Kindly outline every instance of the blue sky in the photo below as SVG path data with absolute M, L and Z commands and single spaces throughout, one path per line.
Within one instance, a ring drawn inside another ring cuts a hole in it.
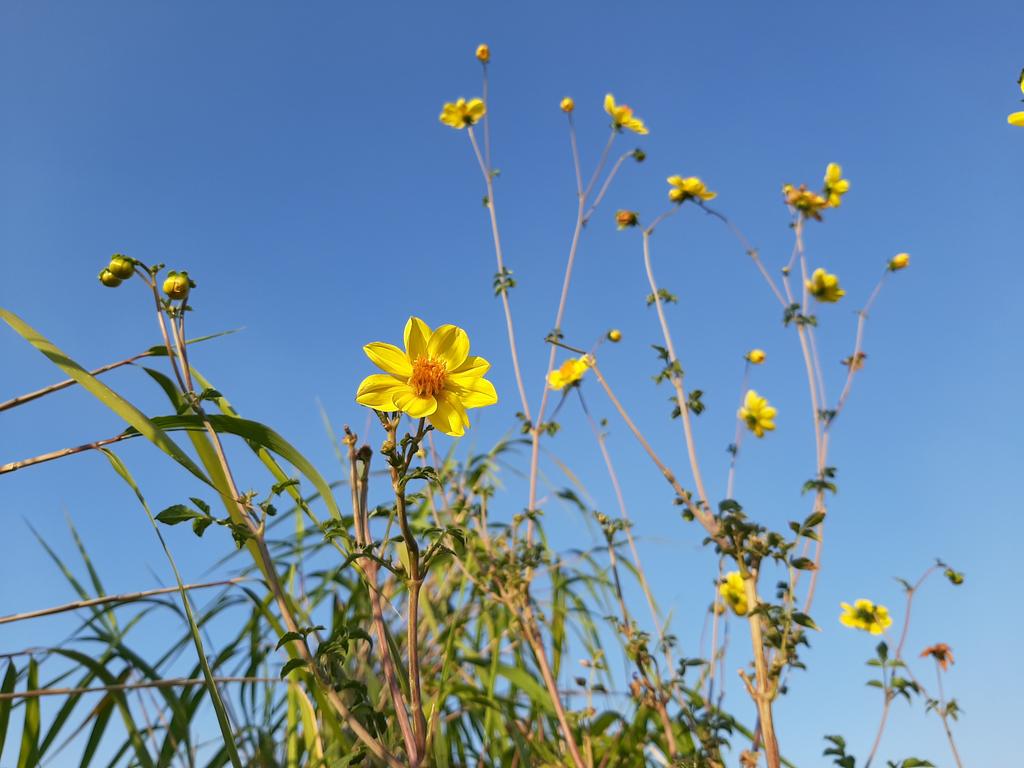
M 333 452 L 321 428 L 318 399 L 336 424 L 365 422 L 352 393 L 370 367 L 359 349 L 367 340 L 397 340 L 408 314 L 466 327 L 477 353 L 490 358 L 502 403 L 479 415 L 466 443 L 485 449 L 510 428 L 516 405 L 499 303 L 490 295 L 494 264 L 479 175 L 465 137 L 436 122 L 442 101 L 480 93 L 475 44 L 492 45 L 492 134 L 506 257 L 519 282 L 512 298 L 531 397 L 538 398 L 575 207 L 572 169 L 559 98 L 574 96 L 584 164 L 591 168 L 608 131 L 600 100 L 610 90 L 647 120 L 652 134 L 619 145 L 644 147 L 648 162 L 626 166 L 585 234 L 564 327 L 568 340 L 586 346 L 614 324 L 626 338 L 601 356 L 603 367 L 657 447 L 685 477 L 679 426 L 666 421 L 668 391 L 651 383 L 657 334 L 635 233 L 616 233 L 612 216 L 620 206 L 652 216 L 664 209 L 667 174 L 700 175 L 775 269 L 792 247 L 778 187 L 785 181 L 817 183 L 827 161 L 841 162 L 854 187 L 840 210 L 807 231 L 810 260 L 840 274 L 849 295 L 820 312 L 823 355 L 833 398 L 852 342 L 854 315 L 888 257 L 910 251 L 913 265 L 886 286 L 867 328 L 868 365 L 834 434 L 841 492 L 833 502 L 816 614 L 823 631 L 778 711 L 784 751 L 800 765 L 820 765 L 821 734 L 843 732 L 858 755 L 866 754 L 879 711 L 878 692 L 864 686 L 873 640 L 837 625 L 838 602 L 866 595 L 901 611 L 895 576 L 914 577 L 940 555 L 968 574 L 960 591 L 936 580 L 919 598 L 907 651 L 945 640 L 957 653 L 946 687 L 967 711 L 957 733 L 968 763 L 1009 767 L 1001 736 L 1017 723 L 1021 709 L 1010 667 L 1023 623 L 1007 606 L 1021 533 L 1019 399 L 1024 132 L 1007 127 L 1004 116 L 1017 108 L 1024 7 L 1012 1 L 770 5 L 728 3 L 540 4 L 28 3 L 0 5 L 0 304 L 22 315 L 85 365 L 101 365 L 157 342 L 146 296 L 136 287 L 104 291 L 94 277 L 113 251 L 188 269 L 198 282 L 191 326 L 196 334 L 244 326 L 246 331 L 197 350 L 197 365 L 249 416 L 271 424 L 332 473 Z M 722 496 L 744 350 L 761 345 L 770 357 L 753 384 L 779 406 L 778 431 L 743 452 L 736 494 L 752 513 L 776 528 L 808 512 L 799 485 L 814 471 L 807 398 L 797 343 L 750 264 L 720 224 L 687 210 L 653 238 L 659 280 L 681 297 L 669 313 L 690 385 L 707 392 L 696 432 L 713 495 Z M 62 602 L 73 596 L 30 536 L 27 519 L 70 555 L 65 514 L 78 524 L 112 591 L 145 588 L 170 577 L 150 529 L 100 457 L 86 455 L 6 476 L 0 482 L 0 581 L 0 614 Z M 610 440 L 649 568 L 686 650 L 696 645 L 712 560 L 592 381 L 583 386 L 594 412 L 610 418 Z M 82 391 L 69 391 L 1 416 L 0 463 L 112 435 L 122 426 Z M 563 431 L 549 448 L 585 478 L 596 506 L 614 512 L 614 500 L 579 410 L 566 405 Z M 882 755 L 949 761 L 938 720 L 897 706 Z M 0 331 L 0 400 L 61 377 L 12 333 Z M 176 470 L 140 443 L 121 451 L 157 509 L 181 500 Z M 169 537 L 188 578 L 197 578 L 227 542 L 173 531 Z M 593 544 L 574 511 L 548 500 L 546 521 L 556 547 Z M 0 633 L 0 652 L 45 642 L 58 631 L 54 623 L 16 624 Z M 109 383 L 155 413 L 164 407 L 138 371 L 111 374 Z M 521 485 L 510 480 L 507 516 L 523 507 Z M 567 483 L 552 460 L 546 462 L 547 489 Z M 746 632 L 738 626 L 729 665 L 738 667 Z M 737 685 L 726 700 L 744 711 Z

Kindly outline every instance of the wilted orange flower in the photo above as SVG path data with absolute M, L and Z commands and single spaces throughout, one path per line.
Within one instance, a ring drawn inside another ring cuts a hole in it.
M 829 201 L 822 195 L 809 190 L 805 184 L 795 188 L 792 184 L 787 184 L 782 187 L 786 203 L 802 213 L 806 217 L 821 221 L 821 211 L 829 206 Z
M 936 661 L 943 671 L 947 670 L 949 665 L 954 664 L 953 654 L 951 649 L 946 643 L 938 643 L 924 649 L 920 655 L 921 657 L 932 656 Z

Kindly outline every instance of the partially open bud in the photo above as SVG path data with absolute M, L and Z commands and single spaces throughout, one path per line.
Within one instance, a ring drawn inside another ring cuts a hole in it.
M 121 254 L 115 254 L 111 259 L 107 270 L 121 280 L 129 279 L 134 273 L 134 263 L 132 259 Z
M 638 223 L 638 213 L 634 211 L 620 210 L 616 214 L 616 221 L 618 229 L 621 230 L 628 227 L 635 227 Z
M 122 280 L 118 277 L 109 269 L 103 269 L 99 275 L 99 279 L 102 284 L 107 287 L 116 287 L 121 284 Z
M 480 62 L 485 64 L 489 62 L 490 58 L 490 52 L 488 44 L 480 44 L 476 50 L 476 57 Z
M 888 269 L 893 272 L 901 270 L 905 268 L 909 265 L 910 257 L 908 253 L 900 253 L 893 257 L 888 264 Z
M 622 338 L 622 334 L 620 330 L 616 329 L 610 329 L 607 334 L 607 338 L 610 342 L 615 343 L 620 342 Z
M 163 292 L 172 300 L 180 300 L 186 298 L 194 284 L 190 279 L 187 272 L 180 272 L 171 271 L 163 283 Z
M 575 105 L 574 100 L 570 97 L 566 97 L 561 100 L 560 105 L 561 110 L 566 113 L 572 113 L 574 109 Z
M 752 364 L 759 365 L 763 363 L 766 358 L 766 353 L 761 349 L 757 348 L 748 352 L 746 356 L 745 355 L 746 360 Z

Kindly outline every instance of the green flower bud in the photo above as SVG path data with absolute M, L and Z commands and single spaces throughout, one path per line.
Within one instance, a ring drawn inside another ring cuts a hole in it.
M 188 295 L 191 288 L 195 286 L 194 282 L 190 280 L 187 272 L 180 272 L 171 271 L 163 283 L 163 292 L 172 300 L 178 300 L 185 299 Z
M 118 286 L 121 284 L 122 280 L 109 269 L 103 269 L 99 275 L 99 280 L 104 286 L 113 288 Z
M 130 258 L 121 254 L 115 254 L 111 259 L 108 267 L 108 271 L 121 280 L 129 279 L 134 273 L 134 261 Z

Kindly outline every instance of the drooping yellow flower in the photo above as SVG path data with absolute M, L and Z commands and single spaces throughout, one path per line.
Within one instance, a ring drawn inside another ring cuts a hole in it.
M 549 372 L 547 383 L 551 389 L 560 390 L 580 380 L 593 363 L 592 359 L 588 354 L 584 356 L 567 360 L 556 370 Z
M 561 100 L 560 104 L 560 108 L 563 112 L 567 113 L 572 113 L 575 107 L 575 101 L 570 97 L 566 97 Z
M 910 257 L 908 253 L 900 253 L 893 257 L 888 264 L 888 269 L 893 272 L 901 270 L 905 268 L 909 265 Z
M 625 128 L 638 134 L 643 135 L 648 134 L 648 130 L 642 120 L 634 115 L 632 108 L 626 105 L 617 105 L 611 93 L 605 95 L 604 105 L 604 109 L 612 118 L 614 127 L 619 130 Z
M 1007 119 L 1009 124 L 1015 126 L 1020 127 L 1024 127 L 1024 111 L 1019 111 L 1010 114 Z
M 435 428 L 448 435 L 461 436 L 470 424 L 466 410 L 495 404 L 498 399 L 493 383 L 483 378 L 491 366 L 487 360 L 469 354 L 470 344 L 466 331 L 453 325 L 443 325 L 433 330 L 420 318 L 410 317 L 404 331 L 404 350 L 388 343 L 376 342 L 364 346 L 364 353 L 386 373 L 367 376 L 359 386 L 356 397 L 358 403 L 380 411 L 402 411 L 415 418 L 427 417 Z
M 938 643 L 924 649 L 920 655 L 922 657 L 932 656 L 943 671 L 947 671 L 949 666 L 954 663 L 953 653 L 950 647 L 945 643 Z
M 831 303 L 837 302 L 845 295 L 845 291 L 840 287 L 837 275 L 828 273 L 823 268 L 818 268 L 812 274 L 811 279 L 806 281 L 806 286 L 810 294 L 820 302 Z
M 480 62 L 485 64 L 489 62 L 490 58 L 490 52 L 488 44 L 480 44 L 477 48 L 475 53 L 476 57 Z
M 689 199 L 704 201 L 712 200 L 717 196 L 716 192 L 710 191 L 699 177 L 683 177 L 675 175 L 668 177 L 667 181 L 672 187 L 669 191 L 669 197 L 671 201 L 680 204 Z
M 734 613 L 741 616 L 746 614 L 748 610 L 748 604 L 745 591 L 743 578 L 738 571 L 730 571 L 725 577 L 719 586 L 719 593 L 727 605 L 732 609 Z
M 786 183 L 783 187 L 785 202 L 800 212 L 806 217 L 821 221 L 821 211 L 829 206 L 829 201 L 823 196 L 807 189 L 806 185 L 795 186 Z
M 756 437 L 762 438 L 766 431 L 773 431 L 775 427 L 774 419 L 777 413 L 777 408 L 771 407 L 766 398 L 759 396 L 755 390 L 749 390 L 746 394 L 743 405 L 738 412 L 738 416 Z
M 745 357 L 746 360 L 752 364 L 757 365 L 763 364 L 766 358 L 766 353 L 761 348 L 756 348 L 749 351 Z
M 840 165 L 835 163 L 830 163 L 827 167 L 824 179 L 825 185 L 825 196 L 830 207 L 839 207 L 841 204 L 841 198 L 850 190 L 850 182 L 846 179 L 842 178 L 842 169 Z
M 893 623 L 887 608 L 881 605 L 875 605 L 872 601 L 865 599 L 857 599 L 853 606 L 844 602 L 840 604 L 844 612 L 840 616 L 840 622 L 845 626 L 869 632 L 873 635 L 880 635 Z
M 439 118 L 441 122 L 455 129 L 461 129 L 475 124 L 486 115 L 486 105 L 481 99 L 477 98 L 468 101 L 460 97 L 455 103 L 445 103 Z

